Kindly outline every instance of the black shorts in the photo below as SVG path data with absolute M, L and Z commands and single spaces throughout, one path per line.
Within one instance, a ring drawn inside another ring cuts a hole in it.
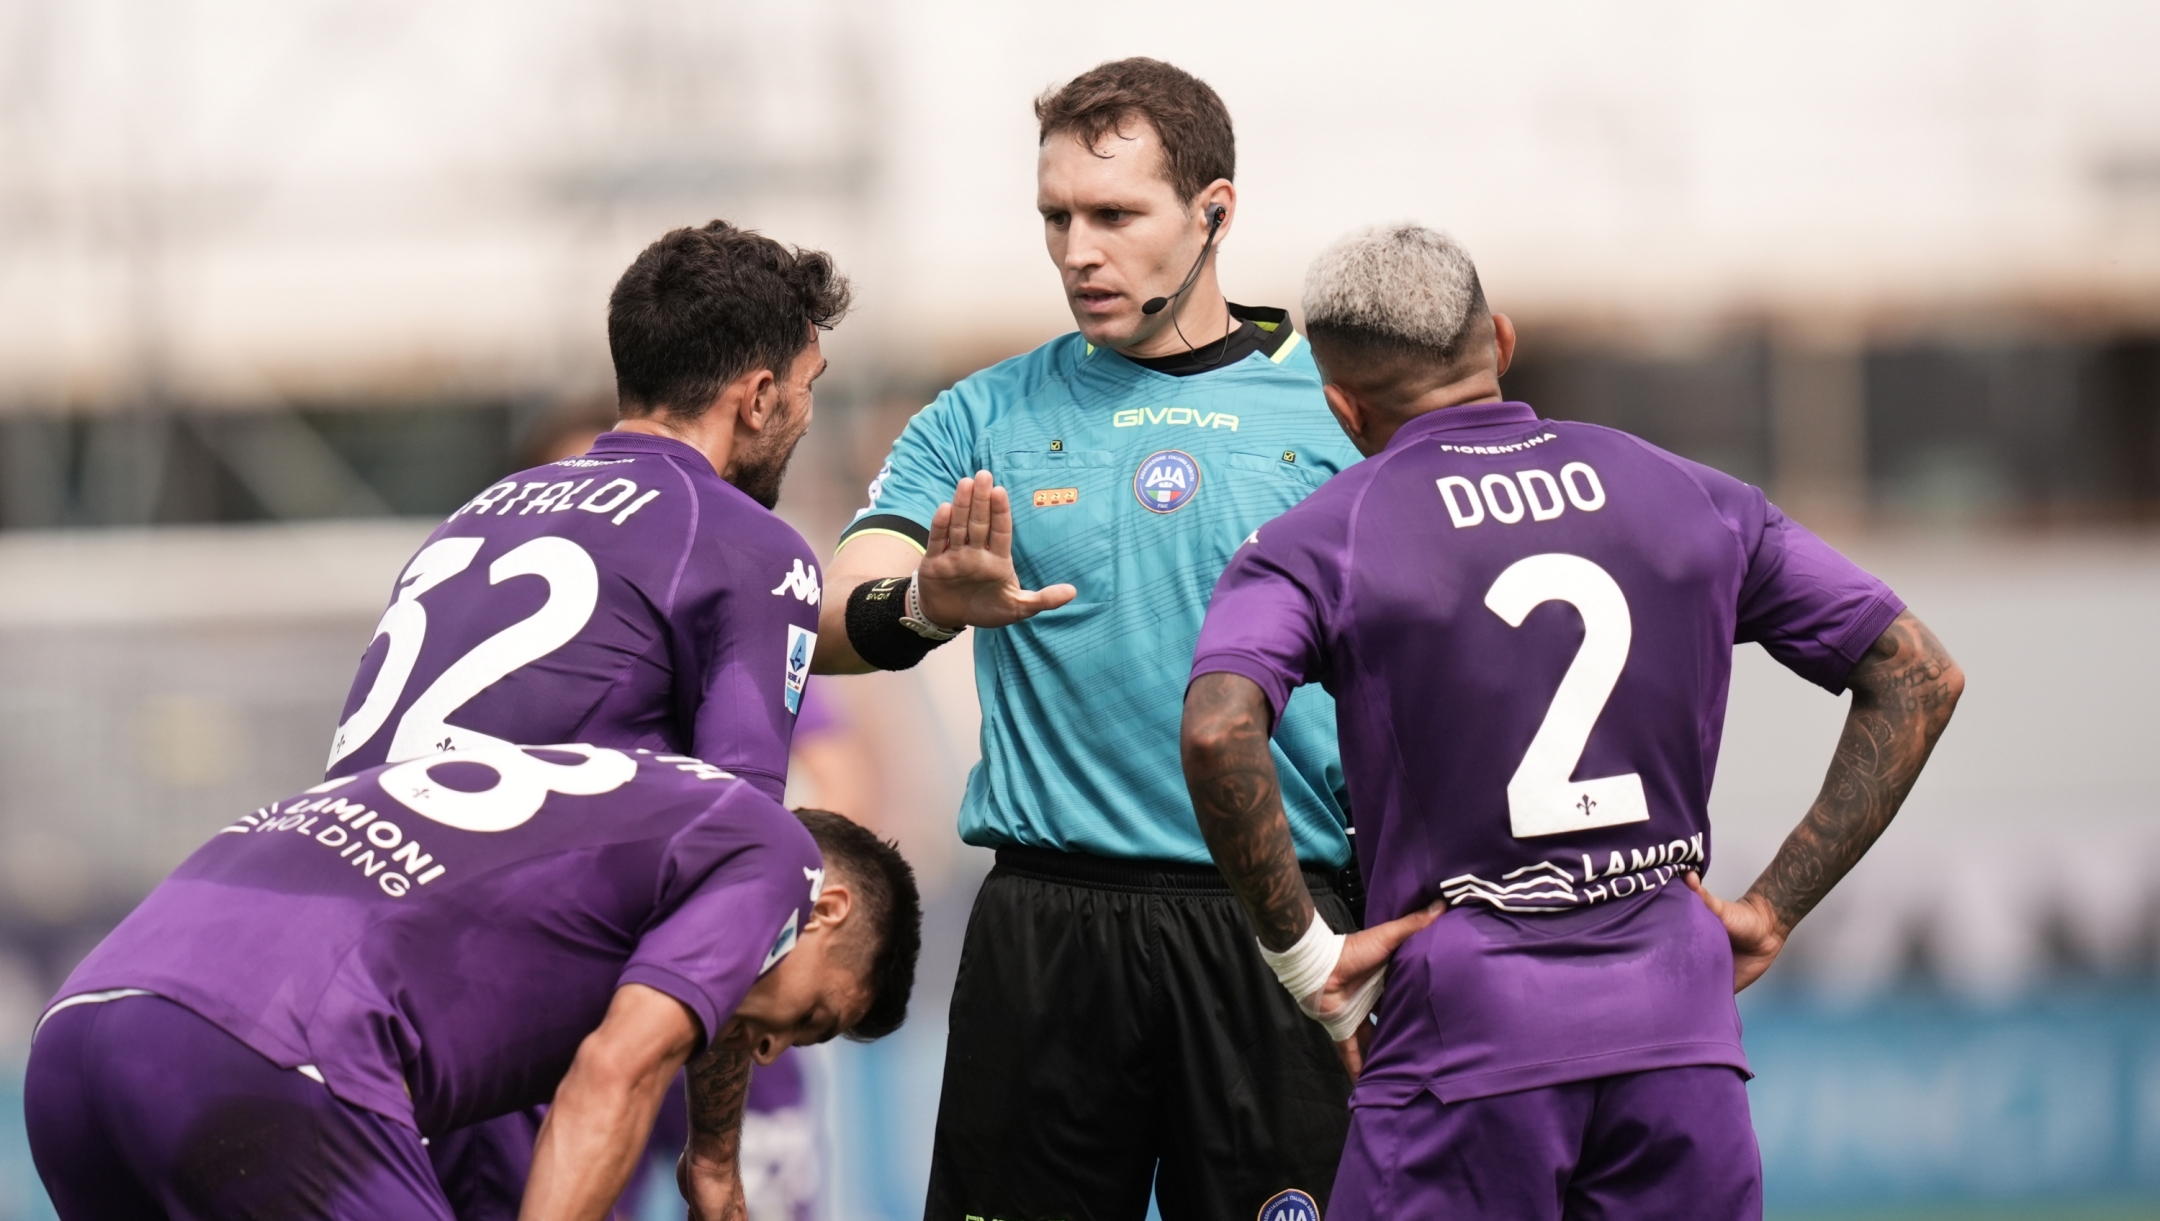
M 1243 912 L 1219 872 L 1189 866 L 1005 847 L 976 899 L 958 972 L 925 1216 L 931 1221 L 1140 1221 L 1153 1186 L 1165 1221 L 1251 1221 L 1271 1195 L 1295 1187 L 1325 1203 L 1345 1141 L 1350 1083 L 1324 1030 L 1300 1012 L 1265 964 Z M 1308 869 L 1307 878 L 1322 916 L 1337 931 L 1350 930 L 1350 914 L 1327 874 Z

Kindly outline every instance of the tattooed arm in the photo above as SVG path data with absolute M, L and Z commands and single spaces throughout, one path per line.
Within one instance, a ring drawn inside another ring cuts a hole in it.
M 1271 709 L 1259 686 L 1241 675 L 1211 672 L 1194 680 L 1187 693 L 1181 739 L 1185 776 L 1199 826 L 1217 865 L 1240 900 L 1263 946 L 1277 953 L 1288 949 L 1303 936 L 1315 918 L 1315 908 L 1303 876 L 1280 795 L 1279 780 L 1269 748 Z M 1406 939 L 1435 920 L 1443 909 L 1439 905 L 1348 936 L 1334 970 L 1318 996 L 1322 1012 L 1338 1012 Z M 1354 1078 L 1361 1068 L 1364 1037 L 1345 1040 L 1336 1045 L 1346 1068 Z
M 1297 943 L 1313 919 L 1315 908 L 1303 878 L 1280 794 L 1279 780 L 1270 751 L 1270 706 L 1258 685 L 1239 675 L 1213 672 L 1193 681 L 1185 703 L 1181 745 L 1185 776 L 1200 829 L 1217 864 L 1243 904 L 1262 944 L 1277 953 Z
M 732 1050 L 715 1043 L 688 1064 L 689 1144 L 678 1164 L 678 1183 L 694 1221 L 743 1221 L 748 1217 L 739 1172 L 741 1131 L 753 1061 L 748 1051 Z
M 617 990 L 601 1026 L 583 1040 L 556 1093 L 537 1139 L 520 1215 L 526 1221 L 600 1221 L 612 1210 L 641 1159 L 654 1117 L 670 1083 L 695 1046 L 700 1030 L 697 1019 L 677 1000 L 644 985 L 628 984 Z
M 1883 633 L 1846 678 L 1853 694 L 1848 716 L 1823 786 L 1808 812 L 1745 896 L 1729 904 L 1710 894 L 1693 874 L 1688 881 L 1726 926 L 1735 950 L 1735 991 L 1745 988 L 1767 970 L 1792 930 L 1851 869 L 1880 836 L 1907 797 L 1964 689 L 1963 673 L 1924 624 L 1905 611 Z

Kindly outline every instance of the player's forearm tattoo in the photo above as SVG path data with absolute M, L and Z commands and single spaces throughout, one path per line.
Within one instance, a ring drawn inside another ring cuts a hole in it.
M 1273 951 L 1287 950 L 1304 935 L 1315 914 L 1280 797 L 1279 782 L 1269 747 L 1269 710 L 1265 696 L 1251 680 L 1233 674 L 1205 674 L 1193 683 L 1185 705 L 1182 751 L 1186 780 L 1201 832 L 1218 866 L 1242 902 L 1261 942 Z
M 702 1157 L 712 1161 L 732 1163 L 736 1158 L 753 1061 L 747 1052 L 731 1051 L 716 1043 L 688 1062 L 688 1111 L 693 1145 Z
M 1853 692 L 1851 707 L 1824 784 L 1810 809 L 1750 890 L 1767 901 L 1786 932 L 1806 916 L 1877 840 L 1905 800 L 1954 709 L 1963 688 L 1963 674 L 1927 627 L 1908 612 L 1901 613 L 1856 665 L 1846 682 Z

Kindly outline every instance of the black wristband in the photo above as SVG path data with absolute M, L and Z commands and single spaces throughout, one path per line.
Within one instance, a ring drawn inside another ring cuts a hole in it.
M 897 577 L 862 583 L 850 593 L 846 606 L 845 623 L 848 641 L 862 659 L 878 669 L 895 671 L 912 668 L 941 643 L 919 635 L 900 622 L 905 613 L 905 593 L 911 577 Z

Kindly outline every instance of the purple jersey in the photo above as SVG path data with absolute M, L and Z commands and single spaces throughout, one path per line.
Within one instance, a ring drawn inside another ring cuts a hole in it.
M 798 820 L 755 788 L 702 761 L 580 746 L 538 750 L 484 745 L 367 770 L 242 817 L 186 860 L 70 975 L 57 1000 L 118 989 L 144 989 L 190 1008 L 277 1064 L 317 1074 L 338 1098 L 435 1134 L 546 1101 L 621 984 L 643 983 L 684 1003 L 709 1035 L 720 1029 L 758 977 L 791 949 L 824 873 L 814 840 Z
M 333 740 L 327 775 L 348 775 L 373 765 L 490 742 L 534 744 L 578 742 L 688 754 L 735 772 L 778 799 L 784 788 L 789 741 L 815 642 L 820 585 L 813 551 L 793 529 L 718 476 L 703 454 L 673 439 L 619 432 L 601 435 L 587 454 L 515 475 L 485 490 L 449 518 L 405 567 L 361 665 Z
M 1278 715 L 1293 686 L 1318 680 L 1337 698 L 1341 746 L 1373 922 L 1396 918 L 1442 897 L 1455 909 L 1399 952 L 1359 1099 L 1401 1101 L 1430 1085 L 1450 1099 L 1660 1067 L 1717 1062 L 1742 1067 L 1727 937 L 1679 877 L 1709 865 L 1708 807 L 1736 641 L 1758 641 L 1793 671 L 1833 691 L 1903 605 L 1888 589 L 1771 506 L 1758 489 L 1608 428 L 1541 420 L 1523 403 L 1435 410 L 1404 425 L 1381 454 L 1344 471 L 1242 548 L 1216 587 L 1193 673 L 1235 672 L 1260 684 Z

